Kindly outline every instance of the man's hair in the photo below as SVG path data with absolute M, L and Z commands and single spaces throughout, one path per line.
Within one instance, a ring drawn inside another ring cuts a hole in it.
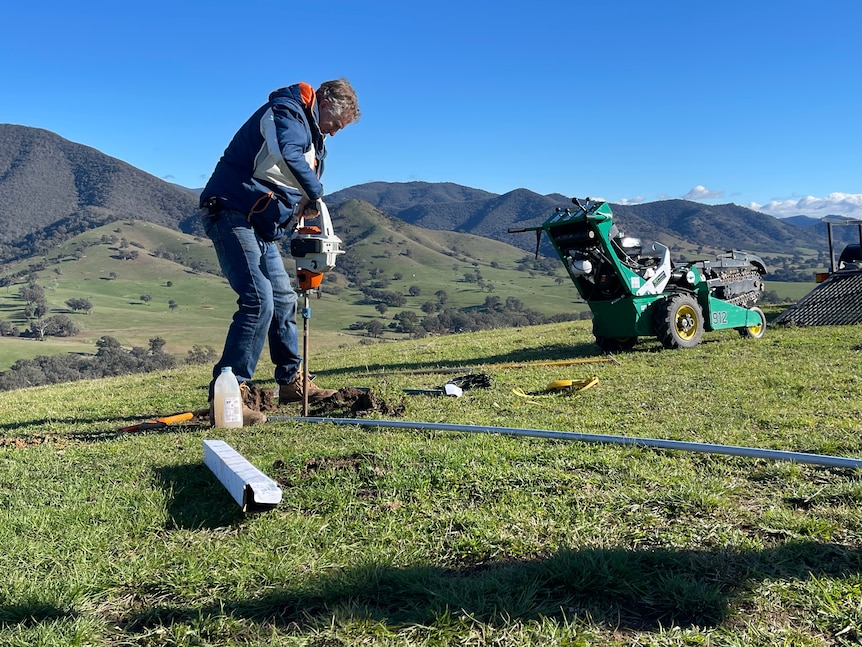
M 331 110 L 334 116 L 349 118 L 350 122 L 358 121 L 360 117 L 360 111 L 356 94 L 349 82 L 344 78 L 328 81 L 322 83 L 317 91 L 318 99 L 327 99 L 331 106 Z

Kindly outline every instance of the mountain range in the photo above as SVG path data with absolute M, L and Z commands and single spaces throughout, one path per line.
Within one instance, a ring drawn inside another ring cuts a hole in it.
M 201 234 L 197 218 L 198 191 L 166 182 L 90 147 L 67 140 L 47 130 L 0 123 L 0 261 L 43 253 L 71 235 L 120 219 L 139 219 L 193 234 Z M 501 241 L 533 252 L 535 236 L 508 233 L 508 229 L 537 226 L 557 208 L 571 207 L 571 198 L 560 194 L 541 195 L 523 188 L 500 195 L 451 183 L 410 182 L 406 183 L 371 182 L 336 191 L 325 198 L 335 217 L 341 204 L 359 199 L 394 217 L 423 228 L 468 233 Z M 822 252 L 828 248 L 825 227 L 819 220 L 802 216 L 780 219 L 733 204 L 709 205 L 682 200 L 670 200 L 633 205 L 611 205 L 619 226 L 628 234 L 674 246 L 682 250 L 735 248 L 758 253 L 785 254 Z
M 529 250 L 535 247 L 535 238 L 529 235 L 513 236 L 507 230 L 540 225 L 557 208 L 573 207 L 572 200 L 560 194 L 540 195 L 526 189 L 519 189 L 500 195 L 447 183 L 437 184 L 414 182 L 399 184 L 374 182 L 340 190 L 328 196 L 327 203 L 337 205 L 348 199 L 362 199 L 386 213 L 412 224 L 431 229 L 444 229 L 484 236 Z M 651 241 L 656 240 L 685 249 L 705 248 L 716 250 L 738 249 L 762 253 L 794 253 L 800 250 L 823 251 L 827 246 L 825 227 L 819 220 L 802 216 L 787 221 L 733 204 L 709 205 L 683 200 L 667 200 L 636 205 L 611 205 L 617 224 L 627 234 Z M 547 240 L 541 251 L 552 253 Z M 812 226 L 819 231 L 812 237 Z
M 195 192 L 166 182 L 128 164 L 87 146 L 71 142 L 49 131 L 23 126 L 0 124 L 0 259 L 4 260 L 39 253 L 70 236 L 111 221 L 134 218 L 192 233 L 197 225 L 194 218 L 198 201 Z

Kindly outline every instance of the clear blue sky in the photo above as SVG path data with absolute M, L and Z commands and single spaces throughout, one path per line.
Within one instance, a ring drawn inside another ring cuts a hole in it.
M 684 197 L 710 203 L 732 202 L 777 215 L 836 213 L 862 218 L 862 2 L 857 0 L 591 1 L 568 0 L 527 2 L 340 0 L 239 0 L 119 2 L 15 2 L 4 8 L 0 58 L 0 122 L 43 128 L 127 162 L 158 177 L 193 188 L 202 187 L 236 128 L 277 88 L 303 80 L 314 85 L 331 78 L 347 77 L 358 91 L 363 118 L 330 140 L 324 184 L 328 192 L 370 181 L 452 182 L 501 194 L 517 188 L 630 203 Z

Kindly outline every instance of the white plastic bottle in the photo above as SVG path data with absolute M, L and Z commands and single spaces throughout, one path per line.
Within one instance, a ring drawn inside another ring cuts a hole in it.
M 215 427 L 224 428 L 239 428 L 243 426 L 241 393 L 237 379 L 232 371 L 232 367 L 224 366 L 214 385 L 213 410 Z

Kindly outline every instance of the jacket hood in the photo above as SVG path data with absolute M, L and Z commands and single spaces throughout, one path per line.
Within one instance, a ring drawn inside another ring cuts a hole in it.
M 306 109 L 311 111 L 316 114 L 317 110 L 316 101 L 316 94 L 314 89 L 308 84 L 303 82 L 275 90 L 269 96 L 269 101 L 280 102 L 286 100 L 294 102 Z

